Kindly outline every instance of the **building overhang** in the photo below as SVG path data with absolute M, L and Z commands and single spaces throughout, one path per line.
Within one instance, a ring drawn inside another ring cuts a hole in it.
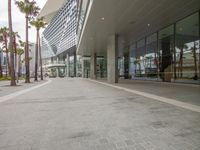
M 83 56 L 86 55 L 90 55 L 93 50 L 100 55 L 105 54 L 107 47 L 107 41 L 108 37 L 114 34 L 119 35 L 122 43 L 128 43 L 131 41 L 136 41 L 145 36 L 158 31 L 160 29 L 169 25 L 182 18 L 191 14 L 200 9 L 199 0 L 187 1 L 189 0 L 166 0 L 162 1 L 148 0 L 149 1 L 143 0 L 91 0 L 91 4 L 89 8 L 89 11 L 86 17 L 81 35 L 77 48 L 77 53 Z
M 48 0 L 45 5 L 42 9 L 39 15 L 39 17 L 44 17 L 46 22 L 49 23 L 54 16 L 55 16 L 58 11 L 63 5 L 66 1 L 67 0 L 55 0 L 57 1 L 53 0 Z

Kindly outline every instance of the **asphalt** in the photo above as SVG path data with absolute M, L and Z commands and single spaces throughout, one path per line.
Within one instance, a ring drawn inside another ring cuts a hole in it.
M 10 99 L 0 103 L 0 150 L 88 150 L 144 150 L 200 150 L 200 113 L 189 110 L 149 98 L 97 83 L 85 79 L 71 78 L 56 78 L 47 84 L 26 92 L 24 92 L 20 95 L 14 96 Z M 163 93 L 161 96 L 165 96 Z

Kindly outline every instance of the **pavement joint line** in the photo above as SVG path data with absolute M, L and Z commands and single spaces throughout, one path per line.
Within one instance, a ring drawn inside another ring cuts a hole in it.
M 52 82 L 52 80 L 47 80 L 47 82 L 34 86 L 26 89 L 15 92 L 11 94 L 10 94 L 0 97 L 0 103 L 3 102 L 7 101 L 8 100 L 12 99 L 16 97 L 26 93 L 38 88 L 39 88 L 48 84 Z
M 159 96 L 157 95 L 144 92 L 139 91 L 126 88 L 114 85 L 107 83 L 102 82 L 90 79 L 87 80 L 98 83 L 104 85 L 112 87 L 117 89 L 124 90 L 124 91 L 139 95 L 144 97 L 153 99 L 159 101 L 169 104 L 179 107 L 186 109 L 191 111 L 200 113 L 200 106 L 195 105 L 179 101 L 180 100 L 172 99 L 168 98 Z

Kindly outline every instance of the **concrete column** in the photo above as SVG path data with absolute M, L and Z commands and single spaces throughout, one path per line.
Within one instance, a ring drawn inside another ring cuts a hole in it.
M 81 66 L 82 74 L 82 78 L 85 78 L 84 74 L 85 76 L 84 63 L 84 59 L 82 57 L 81 62 Z
M 118 83 L 118 37 L 117 35 L 113 35 L 108 38 L 107 49 L 107 79 L 109 83 Z
M 66 70 L 67 73 L 67 77 L 70 77 L 70 57 L 68 53 L 66 57 L 67 71 Z
M 96 79 L 96 53 L 92 52 L 90 62 L 90 78 L 92 79 Z
M 56 68 L 57 72 L 57 77 L 59 77 L 59 67 Z M 55 58 L 58 59 L 56 61 L 58 65 L 59 63 L 59 57 Z
M 57 64 L 59 64 L 59 57 L 57 57 Z
M 59 67 L 56 68 L 57 73 L 57 77 L 59 77 Z
M 76 68 L 76 64 L 77 60 L 76 55 L 76 50 L 74 53 L 74 77 L 76 77 L 76 71 L 77 73 Z

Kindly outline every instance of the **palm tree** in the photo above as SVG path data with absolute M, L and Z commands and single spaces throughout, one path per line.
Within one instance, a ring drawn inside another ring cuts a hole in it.
M 42 18 L 38 18 L 36 19 L 31 21 L 30 24 L 36 28 L 37 35 L 36 36 L 36 47 L 35 52 L 36 50 L 35 65 L 35 81 L 37 81 L 37 77 L 38 63 L 38 46 L 40 50 L 39 56 L 40 54 L 40 59 L 41 75 L 41 80 L 43 80 L 43 77 L 42 64 L 41 52 L 40 41 L 39 32 L 41 28 L 45 28 L 45 27 L 47 23 L 44 22 L 44 17 L 40 17 Z
M 1 47 L 0 48 L 0 78 L 4 77 L 3 76 L 3 72 L 2 63 L 2 58 L 1 60 L 3 53 L 3 51 Z M 3 41 L 3 37 L 0 33 L 0 43 L 4 42 Z
M 16 41 L 16 38 L 19 38 L 20 40 L 20 37 L 18 33 L 19 32 L 14 32 L 12 33 L 13 37 L 13 43 L 14 55 L 15 53 L 14 57 L 15 63 L 14 62 L 15 67 L 14 67 L 15 69 L 15 73 L 17 73 L 16 68 L 17 70 L 17 47 L 18 45 Z M 17 74 L 16 75 L 17 77 Z
M 16 4 L 21 12 L 25 14 L 26 22 L 26 38 L 25 55 L 25 60 L 26 72 L 26 76 L 25 83 L 30 83 L 30 78 L 29 61 L 29 51 L 28 34 L 28 22 L 32 17 L 37 16 L 37 13 L 38 15 L 40 8 L 36 6 L 36 2 L 34 0 L 30 1 L 29 0 L 25 0 L 23 1 L 19 0 L 14 2 L 16 3 Z
M 18 56 L 18 66 L 17 75 L 17 79 L 19 79 L 19 78 L 21 75 L 21 65 L 22 61 L 21 60 L 21 56 L 24 52 L 24 49 L 22 48 L 18 48 L 17 47 L 16 52 Z M 17 81 L 18 81 L 19 80 L 17 80 Z
M 24 53 L 25 49 L 26 42 L 24 42 L 21 40 L 19 40 L 19 48 L 17 48 L 18 62 L 18 78 L 21 77 L 21 73 L 22 65 L 21 55 Z
M 3 49 L 5 53 L 6 51 L 6 66 L 7 64 L 6 69 L 6 79 L 9 71 L 9 76 L 10 74 L 10 68 L 9 57 L 8 53 L 9 54 L 8 48 L 7 44 L 8 46 L 8 38 L 7 40 L 8 36 L 8 28 L 7 27 L 4 27 L 0 28 L 0 33 L 3 44 Z
M 40 35 L 39 35 L 38 39 L 39 37 L 39 50 L 40 64 L 40 72 L 41 80 L 43 80 L 43 72 L 42 63 L 42 59 L 41 48 Z
M 4 77 L 3 76 L 2 63 L 2 59 L 1 61 L 2 55 L 2 49 L 0 47 L 0 78 Z
M 194 75 L 193 79 L 196 80 L 198 80 L 198 74 L 197 73 L 198 69 L 197 62 L 197 58 L 196 54 L 197 56 L 196 51 L 196 42 L 194 42 L 194 47 L 191 48 L 192 54 L 193 54 L 194 68 Z
M 15 77 L 17 77 L 18 76 L 17 71 L 17 49 L 18 43 L 17 42 L 17 38 L 20 39 L 20 37 L 18 33 L 19 32 L 14 32 L 12 33 L 13 39 L 13 47 L 15 55 L 14 56 L 15 64 L 14 62 L 15 68 L 14 66 L 15 70 Z
M 9 43 L 10 57 L 10 66 L 11 80 L 10 84 L 11 86 L 15 86 L 16 85 L 15 78 L 14 62 L 14 58 L 13 43 L 13 39 L 12 32 L 13 34 L 12 25 L 12 19 L 11 4 L 11 0 L 8 0 L 8 14 L 9 30 L 9 41 L 10 39 Z

